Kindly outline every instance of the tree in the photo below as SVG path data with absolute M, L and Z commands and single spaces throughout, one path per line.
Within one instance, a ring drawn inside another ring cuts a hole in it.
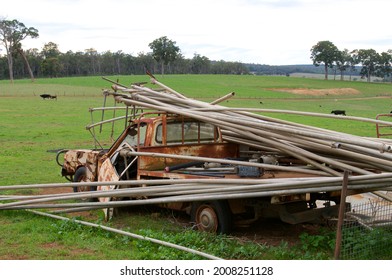
M 56 43 L 50 42 L 45 44 L 41 52 L 45 59 L 53 58 L 57 58 L 61 53 L 58 48 L 58 46 Z
M 356 65 L 360 63 L 359 62 L 358 49 L 354 49 L 354 50 L 350 52 L 350 57 L 351 57 L 349 61 L 350 67 L 350 82 L 352 76 L 351 72 L 356 72 Z
M 326 81 L 328 78 L 328 68 L 332 68 L 334 63 L 337 59 L 339 51 L 338 49 L 332 42 L 328 41 L 319 41 L 318 43 L 311 48 L 311 58 L 315 66 L 320 66 L 321 63 L 324 63 L 325 77 Z
M 52 78 L 54 77 L 58 77 L 58 75 L 62 69 L 62 67 L 57 57 L 51 57 L 46 59 L 42 62 L 41 67 L 43 74 Z
M 380 57 L 378 53 L 373 49 L 361 49 L 359 50 L 358 51 L 358 59 L 362 66 L 360 73 L 363 77 L 367 77 L 367 81 L 370 82 L 371 80 L 371 76 L 375 74 L 376 68 L 380 59 Z
M 23 53 L 22 48 L 21 42 L 28 37 L 35 38 L 39 37 L 38 30 L 32 27 L 27 28 L 24 24 L 15 19 L 13 20 L 0 20 L 0 40 L 4 46 L 6 50 L 9 72 L 9 77 L 12 84 L 14 79 L 13 74 L 13 55 L 17 52 L 21 54 L 29 70 L 29 71 L 33 81 L 34 79 L 32 72 L 29 66 L 28 61 Z
M 180 47 L 176 46 L 176 42 L 170 40 L 165 36 L 155 39 L 155 40 L 149 44 L 149 46 L 152 50 L 153 51 L 152 55 L 155 60 L 159 63 L 161 64 L 161 74 L 164 75 L 164 65 L 168 65 L 171 62 L 175 61 L 178 56 L 179 56 L 180 52 Z
M 388 50 L 387 52 L 382 52 L 379 56 L 379 61 L 377 66 L 376 67 L 375 75 L 378 77 L 383 78 L 384 80 L 391 75 L 392 71 L 392 50 Z
M 41 53 L 44 58 L 41 65 L 42 72 L 45 76 L 54 77 L 58 77 L 59 74 L 62 69 L 62 66 L 60 62 L 59 57 L 61 53 L 58 48 L 58 45 L 52 42 L 48 42 L 50 43 L 45 44 L 43 48 Z
M 86 56 L 90 58 L 91 59 L 91 63 L 92 71 L 93 75 L 96 75 L 97 72 L 100 72 L 100 66 L 99 57 L 100 59 L 98 52 L 93 48 L 88 48 L 90 49 L 86 49 L 85 52 Z M 98 66 L 98 70 L 97 68 Z
M 209 59 L 207 57 L 199 55 L 200 54 L 195 53 L 194 56 L 190 62 L 190 67 L 191 73 L 197 74 L 208 73 L 211 63 Z
M 341 77 L 340 79 L 343 80 L 344 76 L 344 72 L 351 67 L 352 63 L 352 58 L 350 54 L 348 49 L 344 49 L 343 51 L 338 51 L 336 61 L 336 65 L 338 70 L 340 71 Z
M 140 64 L 139 66 L 143 69 L 143 73 L 146 73 L 147 70 L 152 71 L 153 71 L 155 67 L 154 67 L 155 65 L 153 56 L 149 53 L 145 54 L 143 52 L 139 52 L 141 53 L 138 53 L 138 64 Z
M 34 76 L 38 76 L 41 72 L 41 70 L 40 65 L 42 61 L 42 56 L 37 48 L 32 48 L 34 49 L 28 49 L 24 51 L 24 53 L 28 61 L 28 64 Z

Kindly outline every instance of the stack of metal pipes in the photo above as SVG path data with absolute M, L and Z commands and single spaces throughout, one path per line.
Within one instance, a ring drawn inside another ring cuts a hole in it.
M 313 192 L 337 191 L 342 189 L 342 180 L 338 177 L 305 177 L 303 178 L 259 179 L 189 179 L 167 180 L 136 180 L 109 182 L 92 182 L 53 184 L 42 184 L 7 186 L 0 186 L 2 190 L 58 188 L 81 186 L 114 185 L 128 187 L 111 190 L 77 193 L 65 193 L 34 195 L 0 195 L 0 210 L 39 209 L 51 209 L 53 213 L 77 212 L 103 208 L 108 208 L 178 202 L 187 202 L 226 199 L 233 199 L 257 197 L 264 197 L 276 195 L 286 195 Z M 363 175 L 353 176 L 349 181 L 348 186 L 349 190 L 362 192 L 380 190 L 391 190 L 390 185 L 392 178 L 392 173 L 382 173 L 384 174 Z M 80 202 L 81 199 L 111 197 L 112 201 L 102 202 Z M 130 200 L 120 200 L 124 197 L 135 198 Z M 144 199 L 137 199 L 144 196 Z
M 189 117 L 218 126 L 222 131 L 224 140 L 246 145 L 258 149 L 291 156 L 298 159 L 328 176 L 343 176 L 343 172 L 346 170 L 356 174 L 371 174 L 383 172 L 392 172 L 392 142 L 375 138 L 367 138 L 320 128 L 309 126 L 260 115 L 247 111 L 250 109 L 224 107 L 216 104 L 226 98 L 209 103 L 188 98 L 154 79 L 152 79 L 152 83 L 157 84 L 166 89 L 166 93 L 132 84 L 129 88 L 116 85 L 112 86 L 115 92 L 111 93 L 117 101 L 130 106 L 139 106 L 151 109 L 158 110 Z M 362 118 L 350 117 L 357 120 L 392 125 L 392 123 L 388 122 Z M 332 116 L 321 114 L 314 114 L 320 116 Z M 228 94 L 227 99 L 234 94 Z M 297 114 L 301 114 L 301 112 L 291 112 Z M 302 112 L 306 115 L 310 114 Z
M 156 90 L 138 85 L 127 87 L 117 84 L 112 85 L 113 92 L 105 91 L 105 95 L 113 95 L 116 101 L 121 102 L 128 106 L 134 106 L 176 114 L 212 124 L 220 128 L 225 141 L 237 143 L 272 154 L 290 156 L 304 163 L 303 167 L 293 166 L 285 166 L 257 163 L 245 163 L 213 158 L 187 157 L 179 155 L 153 154 L 148 156 L 175 157 L 198 161 L 227 163 L 241 165 L 251 165 L 273 170 L 308 173 L 310 177 L 294 178 L 252 179 L 230 179 L 138 180 L 127 180 L 115 182 L 101 182 L 58 184 L 45 184 L 18 186 L 0 186 L 0 190 L 27 188 L 47 188 L 108 185 L 125 186 L 128 187 L 107 191 L 83 193 L 63 193 L 48 195 L 22 196 L 0 196 L 0 209 L 26 209 L 41 208 L 55 209 L 54 212 L 69 212 L 102 208 L 176 202 L 245 198 L 341 190 L 344 171 L 349 171 L 348 189 L 360 192 L 373 192 L 388 199 L 381 191 L 391 191 L 392 167 L 392 142 L 374 138 L 368 138 L 295 123 L 253 113 L 254 109 L 242 108 L 230 108 L 219 105 L 223 100 L 232 97 L 234 92 L 210 103 L 191 99 L 152 78 L 152 82 L 165 90 Z M 136 198 L 129 200 L 114 199 L 104 202 L 75 202 L 74 199 L 98 198 L 100 197 L 120 198 L 125 197 Z M 304 112 L 271 110 L 257 110 L 323 117 L 344 117 Z M 392 126 L 390 122 L 348 116 L 343 118 Z M 135 157 L 143 154 L 134 152 Z M 146 199 L 139 200 L 140 196 Z M 142 185 L 150 187 L 138 187 Z

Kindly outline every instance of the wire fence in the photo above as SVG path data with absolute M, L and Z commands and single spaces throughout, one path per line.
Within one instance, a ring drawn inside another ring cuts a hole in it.
M 377 199 L 353 205 L 350 212 L 346 212 L 344 222 L 342 228 L 342 243 L 340 254 L 340 259 L 347 260 L 392 260 L 392 203 L 382 199 Z

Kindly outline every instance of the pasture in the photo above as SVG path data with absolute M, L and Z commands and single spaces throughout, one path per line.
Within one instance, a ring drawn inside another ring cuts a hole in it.
M 66 182 L 60 174 L 60 169 L 55 160 L 55 150 L 70 148 L 93 148 L 93 140 L 90 134 L 85 128 L 91 121 L 89 108 L 103 106 L 102 89 L 109 89 L 111 84 L 100 77 L 78 77 L 72 78 L 38 79 L 33 83 L 29 80 L 16 80 L 14 84 L 0 80 L 0 186 L 22 184 Z M 212 100 L 234 91 L 235 97 L 221 104 L 230 107 L 245 107 L 304 111 L 329 114 L 333 110 L 345 110 L 348 116 L 375 118 L 378 113 L 389 113 L 392 109 L 392 84 L 382 84 L 342 81 L 333 81 L 288 77 L 211 75 L 168 75 L 163 77 L 157 76 L 158 80 L 189 97 L 205 100 Z M 0 230 L 0 249 L 0 254 L 9 258 L 36 259 L 44 258 L 50 250 L 39 253 L 33 241 L 22 237 L 33 224 L 26 222 L 31 219 L 38 224 L 41 218 L 31 218 L 30 213 L 26 216 L 18 213 L 0 212 L 0 222 L 12 228 L 13 237 L 8 237 L 8 232 L 3 225 Z M 270 113 L 264 115 L 363 136 L 376 137 L 375 124 L 341 120 Z M 61 251 L 75 241 L 66 241 L 61 238 L 59 249 L 47 258 L 104 259 L 143 258 L 135 252 L 130 258 L 127 251 L 115 254 L 98 254 L 91 248 L 91 254 L 72 254 Z M 145 221 L 142 214 L 133 224 L 135 229 L 163 231 L 168 228 L 164 221 L 150 220 Z M 149 82 L 148 76 L 118 76 L 110 78 L 126 85 L 135 82 Z M 44 227 L 37 230 L 46 235 L 38 243 L 56 243 L 56 237 L 44 232 Z M 6 254 L 6 248 L 23 246 L 29 244 L 21 254 L 14 252 Z M 39 96 L 46 93 L 57 96 L 57 99 L 44 100 Z M 102 219 L 101 213 L 93 213 L 89 219 Z M 106 106 L 114 106 L 113 100 L 108 99 Z M 120 245 L 105 244 L 105 249 Z M 89 240 L 89 236 L 84 236 L 80 243 Z M 42 221 L 47 227 L 52 221 Z M 83 245 L 73 245 L 83 251 Z M 123 218 L 121 223 L 132 223 Z M 96 114 L 95 121 L 99 120 L 100 116 Z M 21 245 L 17 245 L 20 240 L 24 240 Z M 15 219 L 20 225 L 14 224 Z M 96 242 L 104 243 L 101 239 Z M 258 255 L 250 258 L 262 257 Z

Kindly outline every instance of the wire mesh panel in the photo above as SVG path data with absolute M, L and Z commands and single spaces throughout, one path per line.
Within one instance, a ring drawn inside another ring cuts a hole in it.
M 360 260 L 364 259 L 371 260 L 392 260 L 392 203 L 382 199 L 378 199 L 354 205 L 351 210 L 352 211 L 346 213 L 342 229 L 342 245 L 340 255 L 340 259 Z

